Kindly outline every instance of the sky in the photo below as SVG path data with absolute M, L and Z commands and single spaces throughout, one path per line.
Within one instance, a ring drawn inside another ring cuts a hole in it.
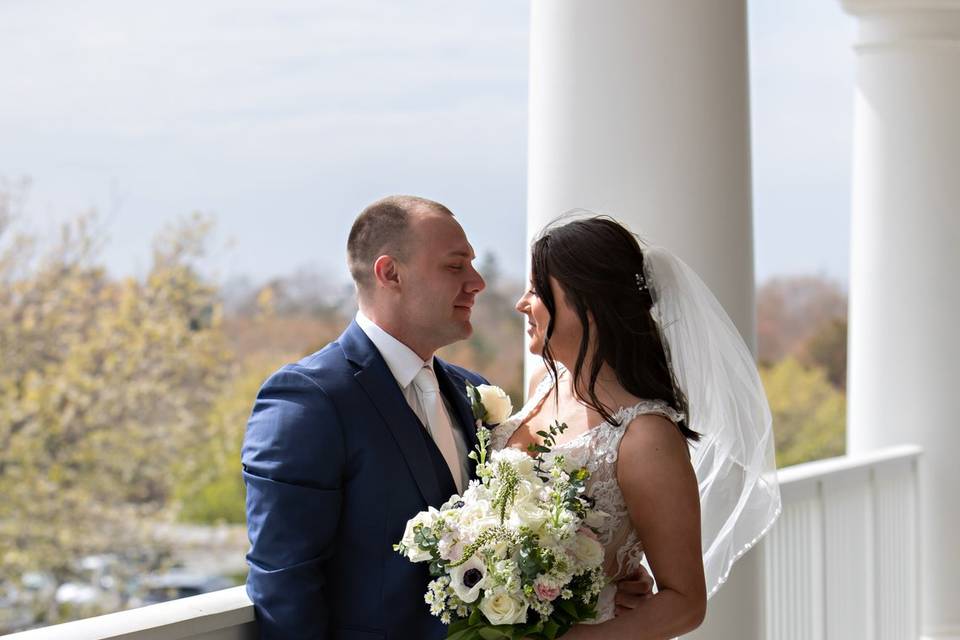
M 20 227 L 47 236 L 64 220 L 89 209 L 97 210 L 108 236 L 103 258 L 113 273 L 142 275 L 149 266 L 151 238 L 164 226 L 197 210 L 215 216 L 216 226 L 209 267 L 222 280 L 246 275 L 255 282 L 301 270 L 324 272 L 331 280 L 346 280 L 345 241 L 352 220 L 366 204 L 389 193 L 411 193 L 439 200 L 455 211 L 480 255 L 494 253 L 503 272 L 522 278 L 524 257 L 529 2 L 514 0 L 455 3 L 437 1 L 218 0 L 151 3 L 122 0 L 61 1 L 2 0 L 0 8 L 0 180 L 31 179 Z M 854 23 L 834 0 L 753 0 L 749 1 L 751 97 L 756 270 L 758 282 L 777 275 L 818 274 L 846 282 L 848 265 Z

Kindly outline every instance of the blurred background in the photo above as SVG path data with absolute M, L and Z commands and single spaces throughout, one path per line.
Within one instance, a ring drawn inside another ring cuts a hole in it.
M 259 383 L 272 371 L 317 349 L 340 333 L 356 310 L 344 256 L 351 221 L 367 203 L 390 193 L 412 193 L 441 201 L 454 211 L 473 243 L 489 289 L 478 299 L 474 336 L 440 355 L 483 373 L 522 403 L 523 322 L 512 306 L 522 290 L 525 270 L 528 3 L 497 0 L 463 6 L 435 1 L 272 2 L 138 3 L 102 0 L 85 3 L 8 1 L 0 3 L 0 73 L 5 79 L 0 124 L 0 634 L 242 584 L 246 544 L 238 448 Z M 854 24 L 837 3 L 752 0 L 749 4 L 753 176 L 759 357 L 774 419 L 780 467 L 845 453 L 846 329 Z

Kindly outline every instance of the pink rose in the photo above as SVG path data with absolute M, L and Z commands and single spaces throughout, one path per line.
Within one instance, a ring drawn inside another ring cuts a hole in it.
M 551 586 L 541 581 L 537 581 L 534 586 L 535 592 L 540 599 L 544 601 L 554 601 L 560 594 L 561 589 L 559 587 Z

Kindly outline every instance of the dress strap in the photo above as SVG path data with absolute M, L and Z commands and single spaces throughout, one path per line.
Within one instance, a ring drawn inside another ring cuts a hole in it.
M 651 414 L 656 414 L 666 418 L 676 424 L 685 420 L 684 414 L 677 411 L 666 402 L 659 399 L 645 399 L 630 407 L 622 409 L 618 417 L 624 426 L 640 415 Z

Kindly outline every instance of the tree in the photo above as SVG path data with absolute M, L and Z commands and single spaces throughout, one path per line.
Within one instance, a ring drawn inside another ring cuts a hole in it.
M 808 366 L 818 366 L 824 368 L 830 382 L 837 388 L 845 391 L 846 387 L 847 367 L 847 318 L 836 318 L 823 324 L 820 328 L 799 350 L 799 359 Z
M 770 279 L 757 289 L 757 328 L 760 363 L 775 363 L 789 355 L 796 355 L 798 351 L 825 324 L 839 318 L 847 318 L 847 297 L 845 291 L 836 283 L 824 278 L 815 276 L 794 276 Z
M 168 229 L 155 243 L 152 266 L 145 279 L 113 280 L 97 262 L 100 240 L 93 216 L 83 216 L 64 226 L 57 243 L 40 253 L 37 238 L 10 234 L 9 223 L 0 229 L 0 427 L 0 581 L 17 579 L 25 571 L 46 571 L 62 582 L 71 576 L 76 560 L 84 555 L 107 552 L 140 555 L 147 546 L 157 548 L 150 529 L 151 520 L 164 514 L 176 482 L 172 470 L 200 449 L 211 436 L 206 416 L 223 379 L 224 338 L 214 289 L 198 275 L 195 265 L 202 255 L 210 221 L 196 215 Z M 55 622 L 56 613 L 42 613 L 38 622 Z
M 805 367 L 796 358 L 788 357 L 775 365 L 761 368 L 761 375 L 772 413 L 778 468 L 818 459 L 843 455 L 845 451 L 845 396 L 828 382 L 825 369 L 817 367 Z
M 187 522 L 213 524 L 224 522 L 238 524 L 245 523 L 245 490 L 242 478 L 239 457 L 246 424 L 259 388 L 265 378 L 276 367 L 273 363 L 263 364 L 249 363 L 233 379 L 227 382 L 214 403 L 208 416 L 210 437 L 199 455 L 187 458 L 177 471 L 179 481 L 175 502 L 179 519 Z

